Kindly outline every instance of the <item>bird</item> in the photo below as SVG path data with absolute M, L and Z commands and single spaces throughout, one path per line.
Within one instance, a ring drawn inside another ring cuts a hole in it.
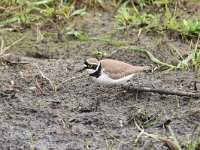
M 149 66 L 134 66 L 124 62 L 116 60 L 110 59 L 97 60 L 96 58 L 87 58 L 84 62 L 83 67 L 79 72 L 86 70 L 88 73 L 92 78 L 92 79 L 98 83 L 105 85 L 113 85 L 126 83 L 129 80 L 135 75 L 140 72 L 151 70 L 151 67 Z

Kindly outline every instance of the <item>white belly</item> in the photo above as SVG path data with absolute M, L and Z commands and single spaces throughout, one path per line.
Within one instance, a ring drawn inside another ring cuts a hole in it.
M 96 78 L 97 77 L 92 77 L 94 81 L 95 81 L 101 84 L 107 85 L 122 84 L 131 79 L 134 75 L 134 74 L 129 75 L 119 79 L 114 79 L 108 78 L 110 77 L 106 74 L 102 73 L 102 75 L 100 77 Z

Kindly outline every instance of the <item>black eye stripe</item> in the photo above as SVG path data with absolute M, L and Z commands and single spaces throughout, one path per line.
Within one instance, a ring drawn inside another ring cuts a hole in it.
M 96 69 L 98 65 L 93 64 L 89 64 L 86 60 L 84 63 L 85 66 L 86 64 L 86 69 L 94 69 L 95 70 Z
M 86 61 L 84 63 L 87 67 L 89 63 Z

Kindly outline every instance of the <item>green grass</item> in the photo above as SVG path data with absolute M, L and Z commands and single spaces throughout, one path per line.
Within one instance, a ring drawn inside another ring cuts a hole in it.
M 59 23 L 62 21 L 67 21 L 75 16 L 79 15 L 82 16 L 86 14 L 86 8 L 94 4 L 96 5 L 99 4 L 103 5 L 105 3 L 101 0 L 96 1 L 94 0 L 84 2 L 85 6 L 86 7 L 82 7 L 83 3 L 70 0 L 69 1 L 57 0 L 59 1 L 51 0 L 42 0 L 44 1 L 36 0 L 17 0 L 19 1 L 11 0 L 6 0 L 4 1 L 0 1 L 0 14 L 1 12 L 0 21 L 0 27 L 11 26 L 15 26 L 20 25 L 30 26 L 41 21 L 42 23 L 49 22 L 54 22 L 59 21 Z M 76 5 L 79 4 L 79 6 Z
M 200 34 L 200 17 L 199 15 L 195 18 L 184 17 L 188 15 L 183 11 L 179 9 L 178 11 L 177 7 L 177 3 L 173 4 L 172 4 L 167 0 L 160 0 L 159 3 L 161 6 L 158 7 L 163 11 L 155 11 L 151 9 L 150 8 L 145 11 L 141 10 L 139 11 L 140 8 L 137 8 L 134 3 L 131 3 L 131 1 L 127 1 L 123 4 L 121 6 L 118 11 L 118 13 L 115 17 L 117 24 L 117 29 L 121 30 L 122 29 L 133 29 L 142 28 L 143 33 L 144 32 L 152 32 L 165 33 L 163 32 L 170 33 L 177 33 L 181 36 L 185 37 L 196 37 L 197 39 L 199 32 Z M 146 4 L 145 0 L 141 1 L 140 0 L 140 5 L 142 9 L 147 5 Z M 153 6 L 154 10 L 157 4 L 158 6 L 158 1 L 153 2 L 149 7 Z M 170 8 L 169 9 L 169 4 L 170 4 Z M 171 7 L 174 9 L 170 9 Z
M 177 3 L 169 0 L 157 0 L 153 1 L 147 0 L 138 0 L 138 6 L 130 0 L 126 0 L 125 2 L 121 0 L 113 0 L 112 3 L 117 7 L 119 7 L 117 15 L 115 17 L 117 23 L 116 28 L 120 30 L 124 29 L 128 30 L 129 29 L 141 28 L 144 33 L 151 31 L 160 33 L 167 32 L 176 32 L 182 36 L 197 37 L 200 32 L 200 17 L 198 16 L 195 18 L 185 18 L 186 14 L 183 13 L 183 11 L 177 9 Z M 99 6 L 105 8 L 106 1 L 102 0 L 85 0 L 84 2 L 74 1 L 65 1 L 61 0 L 57 1 L 53 0 L 45 0 L 41 1 L 37 0 L 21 0 L 17 1 L 11 0 L 0 1 L 0 14 L 1 12 L 0 21 L 0 27 L 10 26 L 15 28 L 22 25 L 26 26 L 30 26 L 41 21 L 44 23 L 47 22 L 57 22 L 61 23 L 62 21 L 67 22 L 73 22 L 68 20 L 78 15 L 82 16 L 86 14 L 86 9 L 89 8 Z M 158 7 L 161 11 L 155 12 L 152 8 Z M 144 9 L 149 8 L 146 10 Z
M 78 15 L 82 16 L 86 14 L 86 8 L 97 7 L 99 6 L 104 8 L 105 4 L 104 0 L 85 0 L 83 1 L 65 0 L 18 0 L 2 0 L 4 1 L 0 1 L 0 14 L 1 12 L 0 21 L 0 27 L 11 26 L 24 25 L 29 26 L 40 21 L 45 22 L 54 22 L 63 20 L 68 21 L 68 19 L 72 18 L 77 15 Z
M 101 41 L 115 46 L 120 46 L 128 42 L 121 40 L 116 40 L 112 38 L 112 35 L 106 34 L 98 39 Z
M 163 62 L 157 58 L 156 57 L 156 56 L 149 51 L 143 48 L 137 47 L 130 47 L 126 48 L 127 50 L 134 51 L 146 54 L 149 59 L 159 67 L 167 67 L 168 70 L 175 70 L 182 69 L 195 71 L 199 73 L 200 73 L 200 48 L 197 46 L 199 46 L 200 38 L 200 34 L 194 48 L 190 47 L 190 48 L 188 51 L 187 49 L 188 53 L 187 55 L 183 57 L 179 52 L 180 50 L 174 46 L 172 45 L 171 44 L 171 48 L 175 50 L 178 53 L 175 55 L 179 55 L 179 59 L 177 60 L 177 64 L 171 64 L 164 62 Z
M 70 36 L 73 36 L 74 39 L 78 39 L 82 41 L 84 41 L 88 40 L 88 37 L 81 32 L 82 31 L 77 31 L 72 23 L 71 25 L 67 27 L 64 29 L 64 33 Z
M 172 126 L 168 126 L 168 129 L 171 135 L 171 137 L 177 146 L 178 148 L 178 150 L 198 150 L 200 147 L 200 124 L 198 125 L 197 126 L 197 127 L 192 133 L 185 136 L 186 138 L 181 141 L 178 141 L 174 132 L 171 127 Z
M 105 0 L 83 0 L 85 1 L 81 1 L 88 7 L 91 8 L 96 7 L 100 7 L 105 8 Z M 77 4 L 80 4 L 80 1 L 77 1 Z
M 149 137 L 161 142 L 165 143 L 165 145 L 168 145 L 169 149 L 174 150 L 198 150 L 200 147 L 200 126 L 198 123 L 197 125 L 193 132 L 190 134 L 185 135 L 186 138 L 181 140 L 182 139 L 177 139 L 176 135 L 173 130 L 171 126 L 170 125 L 164 126 L 169 130 L 167 130 L 170 134 L 170 136 L 168 137 L 162 137 L 159 135 L 154 134 L 150 134 L 144 131 L 144 130 L 143 126 L 139 126 L 137 122 L 139 120 L 134 119 L 135 124 L 136 128 L 140 131 L 140 133 L 135 140 L 135 142 L 136 146 L 138 142 L 142 135 L 146 135 L 144 136 Z
M 188 52 L 186 56 L 182 56 L 179 52 L 180 50 L 172 45 L 171 44 L 171 48 L 175 50 L 179 56 L 180 60 L 179 58 L 178 63 L 175 68 L 176 69 L 180 69 L 191 70 L 198 71 L 196 72 L 200 73 L 200 48 L 198 47 L 199 45 L 200 35 L 199 35 L 196 43 L 194 47 L 190 46 L 190 49 L 186 51 L 188 51 Z
M 149 51 L 143 48 L 137 47 L 128 47 L 127 50 L 129 50 L 139 52 L 146 54 L 149 59 L 154 63 L 159 66 L 165 66 L 166 67 L 170 70 L 172 70 L 176 69 L 176 66 L 174 65 L 163 62 L 156 58 L 156 56 L 155 56 Z
M 26 0 L 15 1 L 13 0 L 9 0 L 5 1 L 0 1 L 1 11 L 0 9 L 2 16 L 1 14 L 0 20 L 2 20 L 0 23 L 0 27 L 7 26 L 5 25 L 10 25 L 15 26 L 13 24 L 25 25 L 29 25 L 33 24 L 38 21 L 42 20 L 43 22 L 52 21 L 53 19 L 57 19 L 56 16 L 61 16 L 68 19 L 73 12 L 74 10 L 74 4 L 72 3 L 64 3 L 61 1 L 56 2 L 53 0 L 36 1 Z

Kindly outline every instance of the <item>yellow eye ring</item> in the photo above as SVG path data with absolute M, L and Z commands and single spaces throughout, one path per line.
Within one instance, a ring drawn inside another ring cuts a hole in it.
M 93 66 L 93 64 L 88 64 L 88 68 L 92 68 Z

